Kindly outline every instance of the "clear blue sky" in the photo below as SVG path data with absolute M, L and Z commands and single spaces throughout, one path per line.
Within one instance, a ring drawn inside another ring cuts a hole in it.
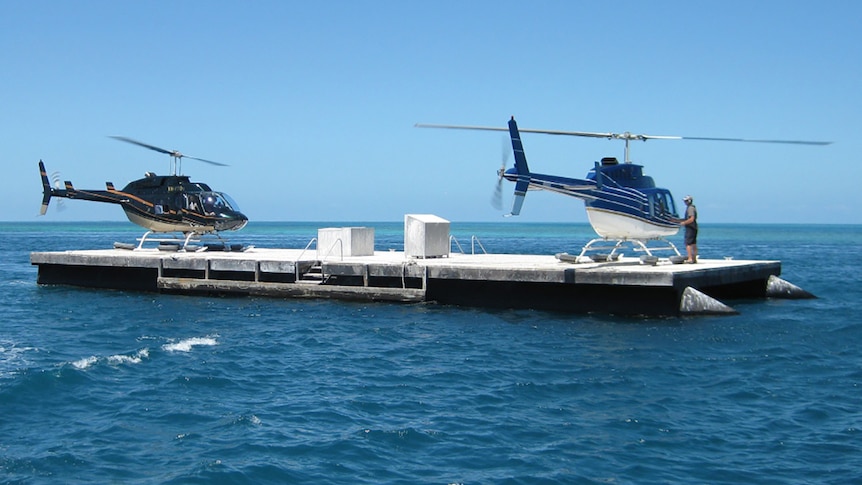
M 511 114 L 526 128 L 693 136 L 833 140 L 828 147 L 656 140 L 633 145 L 633 158 L 680 202 L 684 195 L 693 194 L 702 222 L 862 223 L 862 33 L 862 1 L 589 2 L 583 1 L 343 1 L 321 2 L 265 1 L 79 1 L 0 1 L 0 142 L 4 172 L 1 220 L 36 221 L 41 198 L 37 160 L 81 188 L 102 189 L 106 180 L 120 187 L 147 171 L 168 172 L 169 157 L 107 138 L 116 134 L 231 165 L 219 168 L 186 160 L 183 172 L 231 195 L 253 221 L 400 221 L 405 213 L 432 213 L 453 221 L 498 221 L 502 215 L 489 204 L 504 141 L 502 133 L 419 129 L 415 122 L 504 126 Z M 622 157 L 622 142 L 525 134 L 524 143 L 532 171 L 583 177 L 595 161 L 606 155 Z M 582 202 L 557 195 L 530 192 L 519 221 L 586 222 Z M 119 206 L 69 200 L 40 220 L 126 220 Z M 510 204 L 512 184 L 504 191 Z

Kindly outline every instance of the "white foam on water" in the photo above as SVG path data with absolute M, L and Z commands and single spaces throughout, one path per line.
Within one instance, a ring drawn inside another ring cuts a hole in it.
M 71 362 L 71 365 L 78 369 L 85 369 L 95 364 L 99 359 L 95 356 L 90 356 L 77 361 Z
M 0 344 L 0 377 L 13 373 L 20 368 L 28 366 L 28 360 L 25 355 L 27 352 L 38 352 L 39 349 L 35 347 L 18 347 L 15 342 L 7 341 L 2 341 Z
M 194 346 L 214 346 L 218 344 L 214 337 L 194 337 L 163 345 L 162 349 L 168 352 L 190 352 Z
M 149 358 L 149 348 L 145 348 L 140 350 L 134 354 L 130 355 L 125 355 L 121 354 L 109 356 L 108 359 L 109 363 L 117 365 L 122 364 L 137 364 L 141 363 L 143 359 Z

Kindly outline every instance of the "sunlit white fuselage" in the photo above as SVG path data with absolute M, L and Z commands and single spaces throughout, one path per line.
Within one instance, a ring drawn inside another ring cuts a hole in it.
M 645 219 L 628 215 L 623 213 L 587 206 L 586 211 L 590 224 L 599 236 L 609 239 L 636 239 L 641 240 L 654 239 L 672 236 L 678 233 L 680 226 L 669 224 L 658 224 Z

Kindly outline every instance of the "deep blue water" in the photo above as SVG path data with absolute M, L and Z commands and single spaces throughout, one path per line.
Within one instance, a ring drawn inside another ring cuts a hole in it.
M 116 241 L 132 242 L 142 231 L 127 223 L 0 223 L 2 322 L 0 329 L 0 483 L 393 483 L 466 484 L 515 483 L 716 484 L 859 483 L 862 478 L 862 250 L 860 226 L 747 225 L 702 225 L 700 240 L 701 258 L 781 259 L 785 279 L 821 297 L 816 300 L 727 301 L 741 313 L 737 316 L 645 319 L 526 311 L 493 311 L 426 304 L 406 305 L 247 298 L 211 298 L 38 286 L 29 251 L 106 248 Z M 466 249 L 475 234 L 489 252 L 572 253 L 593 236 L 587 225 L 520 223 L 452 224 L 452 232 Z M 273 247 L 304 247 L 320 228 L 342 223 L 257 223 L 235 236 L 234 241 Z M 377 250 L 403 248 L 402 224 L 348 224 L 375 226 Z

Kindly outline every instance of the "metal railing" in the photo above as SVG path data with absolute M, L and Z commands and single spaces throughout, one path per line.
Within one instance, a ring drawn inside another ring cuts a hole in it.
M 316 244 L 317 242 L 317 238 L 315 237 L 310 240 L 305 247 L 296 260 L 299 261 L 303 258 L 302 257 L 306 251 L 310 248 L 312 244 Z
M 476 254 L 476 245 L 478 245 L 481 250 L 483 254 L 488 254 L 485 248 L 477 236 L 473 235 L 471 238 L 471 254 Z M 463 249 L 460 243 L 454 235 L 450 235 L 450 251 L 453 243 L 457 246 L 458 249 L 461 254 L 466 254 Z

